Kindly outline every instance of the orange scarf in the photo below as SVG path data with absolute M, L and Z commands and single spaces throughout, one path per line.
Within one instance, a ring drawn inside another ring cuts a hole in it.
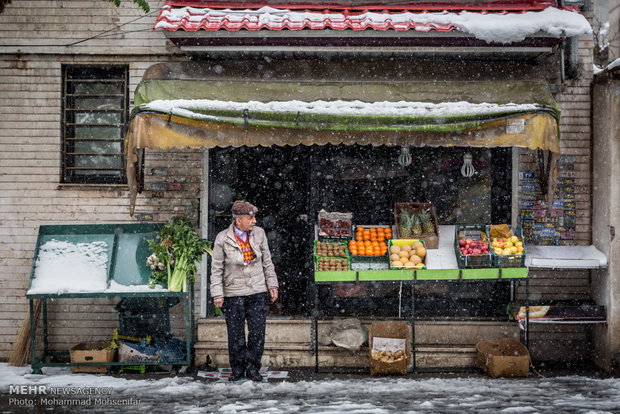
M 250 244 L 249 241 L 249 234 L 245 241 L 242 239 L 236 234 L 235 233 L 235 237 L 242 251 L 244 263 L 248 264 L 252 262 L 256 256 L 252 249 Z

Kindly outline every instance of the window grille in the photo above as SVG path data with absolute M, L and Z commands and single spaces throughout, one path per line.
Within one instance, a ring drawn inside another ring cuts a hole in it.
M 76 183 L 121 184 L 126 182 L 124 154 L 123 150 L 125 129 L 128 116 L 128 66 L 62 66 L 63 80 L 63 175 L 62 179 L 64 183 Z

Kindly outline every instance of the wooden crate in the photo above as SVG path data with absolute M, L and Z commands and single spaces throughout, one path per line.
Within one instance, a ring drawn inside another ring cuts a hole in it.
M 439 228 L 436 211 L 432 203 L 420 202 L 397 202 L 395 205 L 394 210 L 396 229 L 396 235 L 398 239 L 403 238 L 399 231 L 399 226 L 400 222 L 399 217 L 400 212 L 405 209 L 411 213 L 418 214 L 425 210 L 429 210 L 431 216 L 431 220 L 435 227 L 435 235 L 418 236 L 414 235 L 413 238 L 418 238 L 423 240 L 427 249 L 438 249 L 439 237 L 438 232 Z

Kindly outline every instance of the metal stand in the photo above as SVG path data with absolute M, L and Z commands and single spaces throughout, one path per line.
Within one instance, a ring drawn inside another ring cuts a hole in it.
M 415 282 L 443 280 L 466 281 L 497 281 L 525 279 L 526 293 L 526 329 L 525 338 L 526 346 L 529 350 L 529 277 L 527 268 L 483 268 L 481 269 L 453 269 L 431 270 L 415 270 L 409 279 L 394 279 L 372 280 L 365 278 L 360 282 L 360 272 L 349 271 L 355 274 L 355 278 L 351 277 L 344 280 L 325 279 L 316 281 L 316 277 L 310 288 L 313 301 L 313 308 L 311 312 L 311 344 L 310 348 L 315 357 L 315 373 L 319 373 L 318 322 L 323 315 L 319 308 L 318 291 L 318 284 L 322 283 L 326 284 L 348 282 L 362 283 L 370 281 L 374 283 L 387 282 L 411 282 L 411 313 L 409 320 L 412 330 L 412 343 L 413 371 L 416 371 L 415 320 Z
M 190 366 L 192 361 L 192 345 L 195 337 L 194 326 L 194 285 L 187 280 L 187 284 L 189 288 L 187 292 L 126 292 L 81 294 L 83 293 L 48 295 L 29 295 L 30 317 L 30 347 L 32 372 L 37 375 L 42 373 L 41 367 L 76 366 L 114 366 L 129 367 L 136 366 L 136 361 L 122 362 L 83 362 L 79 363 L 65 362 L 51 362 L 52 357 L 70 357 L 70 351 L 57 351 L 53 352 L 49 350 L 48 333 L 47 299 L 78 298 L 144 297 L 155 298 L 161 298 L 176 297 L 185 298 L 186 359 L 173 361 L 140 361 L 140 365 L 185 365 Z M 42 300 L 43 347 L 43 351 L 37 358 L 36 353 L 36 328 L 34 323 L 33 302 L 37 298 Z
M 318 283 L 314 282 L 311 287 L 313 300 L 313 308 L 311 312 L 311 343 L 310 350 L 314 353 L 315 361 L 315 373 L 319 373 L 319 355 L 318 332 L 318 322 L 323 317 L 323 313 L 320 311 L 318 303 Z M 415 337 L 414 306 L 414 286 L 413 281 L 409 281 L 411 284 L 411 314 L 409 318 L 409 322 L 412 328 L 412 341 L 413 363 L 413 368 L 415 371 Z M 394 283 L 394 280 L 385 282 L 389 282 Z M 373 281 L 374 283 L 378 283 L 380 281 Z M 401 283 L 407 281 L 400 281 Z M 358 282 L 359 283 L 365 283 L 363 282 Z

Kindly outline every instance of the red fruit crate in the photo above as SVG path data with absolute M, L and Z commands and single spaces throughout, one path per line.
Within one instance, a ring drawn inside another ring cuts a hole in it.
M 326 212 L 324 209 L 318 212 L 318 236 L 322 238 L 351 238 L 352 213 L 331 212 Z
M 468 255 L 463 254 L 460 248 L 459 240 L 470 238 L 473 240 L 478 241 L 482 240 L 482 234 L 486 234 L 486 225 L 455 225 L 455 252 L 459 268 L 489 268 L 492 264 L 492 257 L 490 253 L 486 254 Z M 488 235 L 487 238 L 487 244 L 489 248 L 489 253 L 491 248 L 488 244 Z

